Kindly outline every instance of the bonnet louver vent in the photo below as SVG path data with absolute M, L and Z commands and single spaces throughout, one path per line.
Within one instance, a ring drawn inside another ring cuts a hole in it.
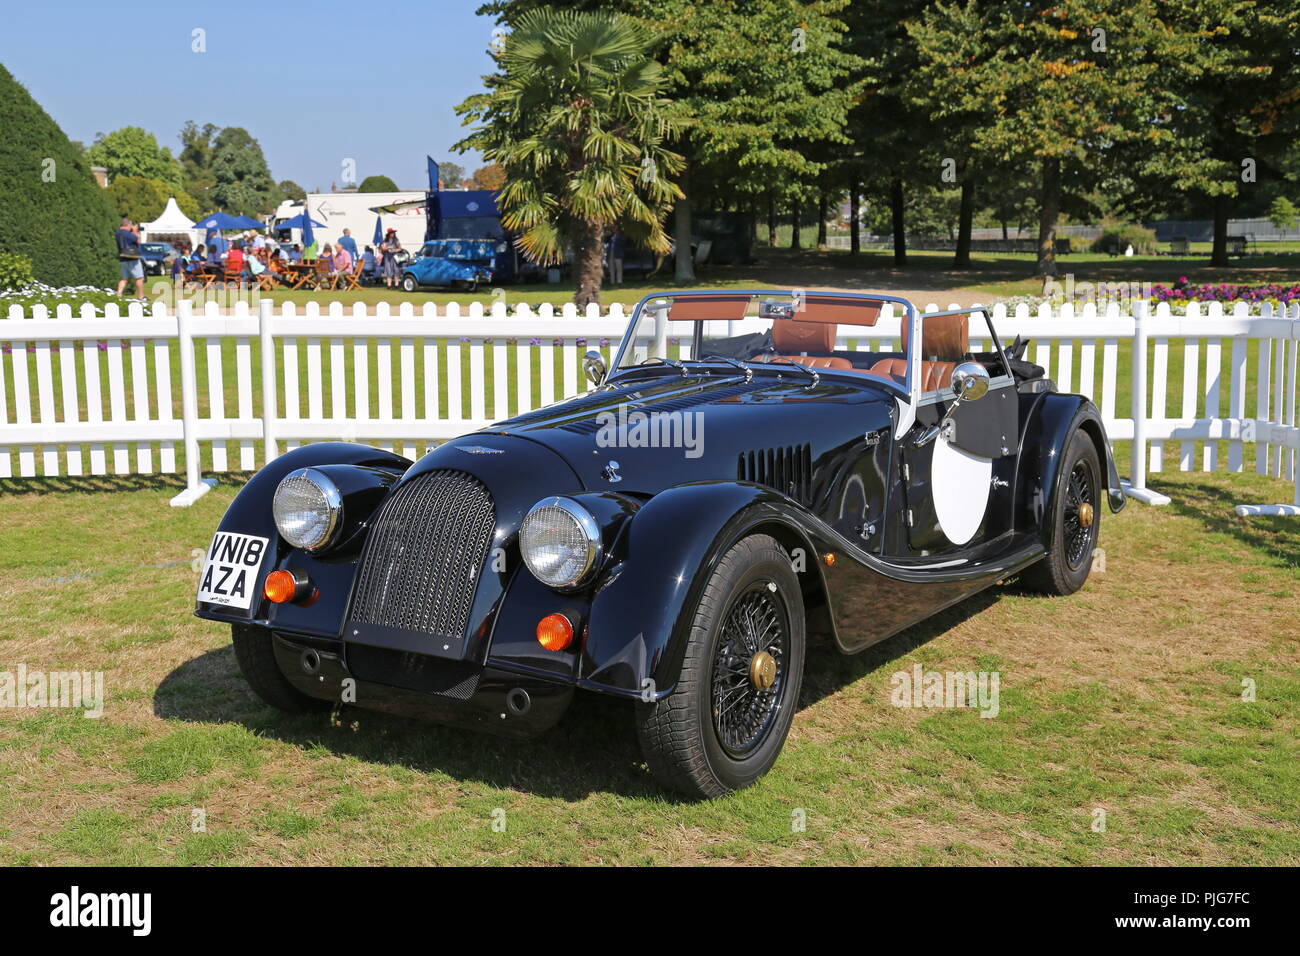
M 806 506 L 811 506 L 812 488 L 812 470 L 810 445 L 806 444 L 741 452 L 739 456 L 738 479 L 767 486 L 793 498 Z

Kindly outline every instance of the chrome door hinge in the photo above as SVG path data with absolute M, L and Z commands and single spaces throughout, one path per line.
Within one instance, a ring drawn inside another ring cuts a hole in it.
M 910 508 L 906 512 L 906 522 L 908 527 L 911 528 L 914 526 L 914 519 L 913 512 Z

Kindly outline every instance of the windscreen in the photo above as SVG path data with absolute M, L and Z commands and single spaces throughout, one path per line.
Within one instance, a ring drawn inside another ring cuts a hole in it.
M 904 309 L 883 300 L 861 296 L 825 294 L 748 294 L 709 293 L 658 297 L 645 304 L 617 363 L 624 368 L 663 359 L 678 361 L 720 361 L 729 363 L 792 364 L 814 369 L 870 374 L 874 366 L 889 358 L 899 356 L 899 328 Z M 891 320 L 880 326 L 881 315 L 889 315 Z

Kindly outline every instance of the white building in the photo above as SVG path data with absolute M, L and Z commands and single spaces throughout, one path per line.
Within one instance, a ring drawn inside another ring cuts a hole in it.
M 426 192 L 414 191 L 365 193 L 350 192 L 318 194 L 308 194 L 305 205 L 312 220 L 326 224 L 323 229 L 315 228 L 315 238 L 320 245 L 334 244 L 348 227 L 360 250 L 372 243 L 376 217 L 381 216 L 383 229 L 394 228 L 403 247 L 414 252 L 423 244 L 426 226 L 425 204 Z M 303 203 L 286 201 L 278 207 L 271 220 L 271 228 L 303 211 Z M 402 203 L 416 203 L 381 215 L 372 210 Z M 291 230 L 291 242 L 301 242 L 301 230 Z

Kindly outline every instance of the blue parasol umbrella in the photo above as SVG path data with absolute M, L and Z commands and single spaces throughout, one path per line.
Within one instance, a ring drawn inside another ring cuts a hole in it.
M 377 217 L 372 241 L 376 248 L 383 242 L 384 234 L 382 227 L 382 217 L 378 216 Z
M 311 227 L 321 228 L 325 228 L 326 224 L 312 219 L 304 213 L 293 217 L 276 225 L 276 229 L 302 229 L 305 233 L 309 222 Z
M 316 246 L 315 238 L 313 232 L 313 225 L 324 225 L 315 222 L 308 216 L 304 215 L 296 218 L 302 219 L 302 224 L 297 228 L 301 228 L 302 232 L 303 258 L 308 259 L 315 258 Z
M 236 217 L 224 212 L 219 211 L 199 220 L 196 226 L 210 232 L 249 228 L 244 217 Z

